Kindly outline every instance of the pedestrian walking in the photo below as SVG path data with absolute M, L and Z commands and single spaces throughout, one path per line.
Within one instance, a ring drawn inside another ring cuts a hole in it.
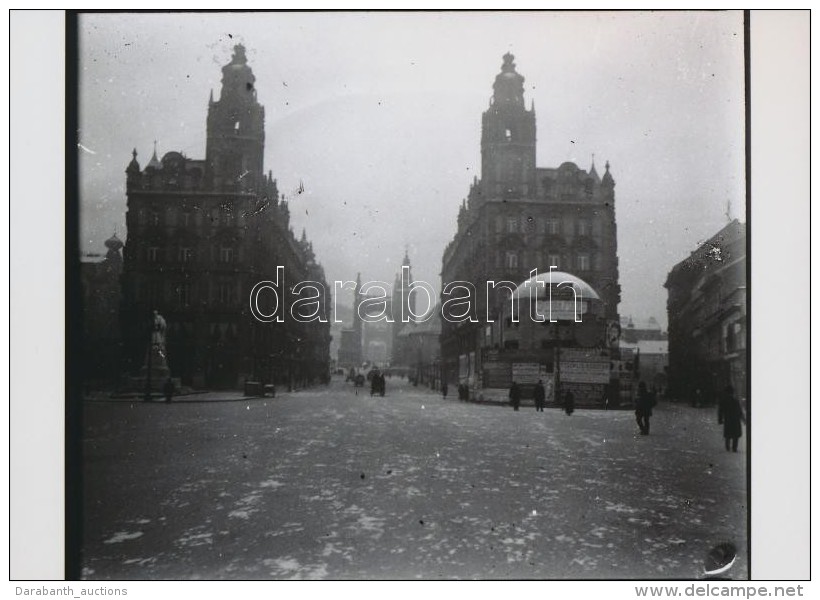
M 723 425 L 723 433 L 725 441 L 725 447 L 727 451 L 731 450 L 737 452 L 739 438 L 742 436 L 742 429 L 741 422 L 745 423 L 745 417 L 741 406 L 739 400 L 735 395 L 732 386 L 728 385 L 725 389 L 720 401 L 718 411 L 718 423 Z
M 534 396 L 536 411 L 544 412 L 544 410 L 546 393 L 542 380 L 539 380 L 535 387 L 534 392 Z
M 636 420 L 642 435 L 648 435 L 650 430 L 650 422 L 649 420 L 652 415 L 652 409 L 655 403 L 653 396 L 647 389 L 645 382 L 640 382 L 639 387 L 635 410 Z
M 443 398 L 446 398 L 448 393 L 448 386 L 446 382 L 442 383 L 442 394 Z
M 574 411 L 575 402 L 574 401 L 574 395 L 571 390 L 567 390 L 564 396 L 564 409 L 567 415 L 571 416 Z
M 519 387 L 517 383 L 513 381 L 509 391 L 509 395 L 510 403 L 512 404 L 514 411 L 518 411 L 519 409 L 521 397 L 521 392 Z

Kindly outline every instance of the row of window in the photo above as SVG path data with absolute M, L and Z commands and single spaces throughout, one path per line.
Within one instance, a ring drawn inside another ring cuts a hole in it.
M 233 209 L 231 205 L 227 204 L 219 208 L 213 208 L 207 211 L 199 210 L 179 210 L 169 209 L 163 212 L 141 208 L 137 212 L 137 223 L 141 226 L 171 226 L 190 227 L 203 225 L 208 226 L 227 226 L 242 225 L 241 215 Z
M 177 308 L 186 308 L 202 300 L 206 304 L 229 307 L 236 305 L 239 298 L 238 287 L 237 283 L 231 282 L 204 283 L 199 286 L 197 298 L 194 293 L 194 286 L 188 282 L 171 283 L 167 285 L 163 282 L 151 281 L 135 284 L 137 302 L 150 304 L 154 306 L 173 306 Z
M 505 217 L 498 215 L 495 219 L 495 232 L 512 234 L 516 233 L 533 232 L 540 234 L 561 235 L 562 229 L 562 220 L 557 218 L 521 217 Z M 564 220 L 564 233 L 573 233 L 579 236 L 593 236 L 593 224 L 591 220 L 585 219 L 578 219 L 574 221 L 570 220 Z
M 227 264 L 231 264 L 235 262 L 236 254 L 234 247 L 225 246 L 211 247 L 211 260 L 218 260 L 219 263 Z M 163 250 L 160 246 L 150 246 L 146 248 L 145 260 L 150 263 L 160 263 L 166 261 Z M 181 246 L 177 248 L 176 261 L 182 263 L 189 263 L 195 261 L 195 253 L 193 248 Z
M 499 251 L 496 255 L 496 268 L 503 268 L 514 270 L 520 268 L 525 268 L 529 270 L 536 267 L 541 267 L 545 270 L 552 266 L 560 270 L 579 271 L 589 271 L 593 269 L 600 270 L 600 255 L 596 253 L 578 253 L 573 256 L 554 253 L 540 253 L 536 256 L 538 264 L 525 264 L 522 253 L 514 251 L 507 251 L 503 253 Z

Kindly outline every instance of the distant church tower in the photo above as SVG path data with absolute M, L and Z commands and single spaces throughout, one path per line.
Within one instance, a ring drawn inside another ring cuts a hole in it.
M 359 310 L 364 297 L 361 293 L 361 274 L 357 272 L 356 287 L 354 291 L 353 314 L 353 324 L 352 328 L 355 333 L 357 353 L 356 356 L 356 362 L 361 363 L 362 354 L 361 356 L 363 333 L 363 320 Z
M 400 333 L 407 324 L 402 321 L 402 312 L 408 316 L 412 322 L 416 308 L 415 303 L 415 294 L 411 292 L 411 286 L 413 282 L 411 263 L 406 249 L 400 273 L 396 275 L 393 288 L 392 299 L 393 326 L 392 335 L 392 361 L 393 365 L 408 364 L 409 357 L 406 339 L 398 337 Z
M 247 63 L 244 45 L 236 45 L 231 62 L 222 68 L 222 87 L 219 101 L 213 101 L 213 91 L 209 100 L 207 123 L 206 162 L 206 181 L 216 189 L 237 189 L 255 193 L 263 183 L 263 158 L 265 137 L 264 128 L 264 108 L 257 100 L 254 75 Z
M 535 193 L 536 171 L 536 127 L 534 105 L 527 111 L 524 99 L 524 77 L 516 72 L 513 54 L 508 53 L 503 56 L 502 71 L 497 75 L 493 86 L 494 92 L 488 109 L 483 113 L 481 145 L 482 165 L 482 194 L 485 198 L 499 196 L 531 197 Z

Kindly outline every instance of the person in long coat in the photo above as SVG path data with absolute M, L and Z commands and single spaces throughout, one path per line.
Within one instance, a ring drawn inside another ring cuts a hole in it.
M 545 394 L 545 389 L 541 380 L 539 380 L 534 389 L 534 398 L 536 411 L 544 411 L 546 392 Z
M 516 382 L 512 382 L 509 392 L 509 396 L 510 402 L 514 410 L 518 411 L 520 406 L 521 394 L 520 388 Z
M 574 399 L 574 395 L 571 390 L 567 390 L 564 396 L 564 409 L 567 415 L 573 415 L 575 403 Z
M 649 419 L 652 415 L 653 397 L 649 392 L 644 382 L 640 382 L 639 387 L 635 413 L 637 423 L 640 429 L 642 435 L 649 435 L 650 425 Z
M 746 421 L 739 400 L 735 395 L 732 386 L 728 385 L 725 389 L 720 401 L 718 411 L 718 423 L 723 425 L 723 433 L 725 441 L 725 447 L 727 451 L 731 450 L 737 452 L 739 438 L 742 436 L 742 428 L 741 423 Z
M 175 390 L 175 386 L 173 380 L 169 377 L 168 377 L 163 387 L 163 391 L 165 398 L 165 402 L 170 403 L 172 400 Z

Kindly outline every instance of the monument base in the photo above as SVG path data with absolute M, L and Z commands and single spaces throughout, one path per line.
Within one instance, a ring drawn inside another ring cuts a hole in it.
M 146 391 L 149 384 L 147 377 L 141 375 L 136 377 L 129 377 L 127 385 L 127 389 L 132 392 L 141 393 Z M 152 374 L 150 381 L 150 389 L 152 393 L 164 394 L 164 388 L 165 384 L 168 379 L 168 373 L 163 377 L 156 377 Z M 181 390 L 181 379 L 177 377 L 170 378 L 174 384 L 175 394 Z

